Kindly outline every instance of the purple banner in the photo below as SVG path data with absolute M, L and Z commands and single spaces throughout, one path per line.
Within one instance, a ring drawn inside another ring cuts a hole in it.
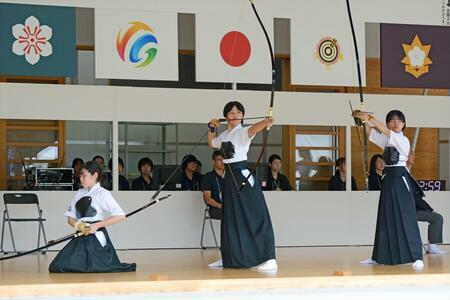
M 388 87 L 429 88 L 437 88 L 450 89 L 450 27 L 446 26 L 409 25 L 393 24 L 381 24 L 380 36 L 381 40 L 381 87 Z

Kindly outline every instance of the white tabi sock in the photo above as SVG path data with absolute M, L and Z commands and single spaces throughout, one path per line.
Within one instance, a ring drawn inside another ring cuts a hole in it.
M 447 252 L 438 247 L 436 244 L 430 244 L 428 245 L 428 249 L 427 253 L 430 254 L 446 254 Z
M 378 264 L 376 261 L 371 258 L 370 258 L 360 261 L 360 264 Z
M 219 268 L 223 267 L 223 264 L 222 259 L 220 259 L 208 265 L 208 267 L 215 268 Z
M 263 263 L 258 266 L 257 267 L 258 270 L 277 270 L 278 268 L 277 264 L 275 259 L 270 259 Z
M 422 269 L 424 266 L 424 264 L 422 260 L 416 260 L 412 265 L 412 267 L 418 269 Z

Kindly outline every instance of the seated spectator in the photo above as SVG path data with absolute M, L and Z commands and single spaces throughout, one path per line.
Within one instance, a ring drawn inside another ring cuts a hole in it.
M 345 158 L 340 158 L 336 160 L 336 170 L 335 175 L 330 178 L 329 185 L 329 190 L 332 191 L 345 191 L 346 189 L 346 167 Z M 353 190 L 357 190 L 356 182 L 353 176 L 351 178 L 351 189 Z
M 108 163 L 108 166 L 110 170 L 110 172 L 106 172 L 102 178 L 101 182 L 101 186 L 105 188 L 105 189 L 112 190 L 113 185 L 112 172 L 113 168 L 112 159 L 110 159 Z M 122 175 L 124 168 L 124 164 L 123 160 L 119 157 L 118 159 L 119 165 L 118 163 L 119 177 L 119 190 L 130 190 L 130 186 L 128 180 Z
M 384 163 L 382 155 L 379 154 L 375 154 L 371 159 L 369 171 L 369 190 L 376 190 L 381 191 L 381 183 L 384 167 Z
M 141 176 L 133 180 L 132 185 L 132 190 L 138 191 L 136 190 L 152 190 L 153 188 L 153 180 L 152 176 L 153 168 L 153 163 L 151 159 L 147 157 L 146 157 L 139 159 L 138 165 L 138 169 L 141 175 Z
M 182 168 L 182 172 L 180 176 L 181 190 L 185 190 L 196 191 L 200 190 L 201 177 L 202 177 L 200 173 L 196 172 L 198 165 L 198 160 L 194 155 L 188 154 L 183 159 Z
M 417 221 L 422 222 L 428 222 L 428 246 L 426 250 L 427 254 L 446 254 L 447 252 L 439 247 L 437 244 L 441 244 L 443 241 L 443 216 L 437 212 L 424 200 L 425 196 L 424 192 L 420 187 L 416 180 L 410 175 L 410 180 L 414 197 L 415 203 Z M 408 155 L 407 166 L 409 172 L 415 161 L 415 156 L 414 152 L 409 152 L 411 153 Z
M 267 173 L 267 177 L 265 182 L 263 180 L 262 188 L 263 190 L 272 191 L 288 191 L 292 190 L 292 188 L 287 177 L 280 172 L 282 165 L 282 161 L 280 155 L 274 154 L 269 157 L 269 164 Z M 264 184 L 265 183 L 265 187 Z
M 103 157 L 99 155 L 97 155 L 93 157 L 92 161 L 95 161 L 99 166 L 101 171 L 102 169 L 102 172 L 105 168 L 105 161 Z
M 71 168 L 73 169 L 73 189 L 74 191 L 78 191 L 80 189 L 81 185 L 80 177 L 81 175 L 81 170 L 82 170 L 84 166 L 84 162 L 83 159 L 77 157 L 73 159 Z
M 221 219 L 222 213 L 222 196 L 224 177 L 224 168 L 223 157 L 220 150 L 215 150 L 212 155 L 213 170 L 205 174 L 202 178 L 202 188 L 203 196 L 205 201 L 209 207 L 209 214 L 212 219 Z

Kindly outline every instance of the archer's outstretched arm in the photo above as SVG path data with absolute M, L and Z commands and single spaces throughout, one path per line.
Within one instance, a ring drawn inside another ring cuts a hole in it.
M 381 121 L 374 117 L 372 114 L 360 112 L 355 116 L 361 119 L 362 121 L 367 122 L 367 121 L 374 125 L 374 127 L 384 135 L 388 137 L 390 137 L 391 133 L 391 130 Z M 371 126 L 366 126 L 366 130 L 368 135 L 370 135 L 371 130 Z
M 260 132 L 266 128 L 270 128 L 273 125 L 274 121 L 272 117 L 269 117 L 261 121 L 250 126 L 248 130 L 248 134 L 249 138 L 253 137 L 256 133 Z

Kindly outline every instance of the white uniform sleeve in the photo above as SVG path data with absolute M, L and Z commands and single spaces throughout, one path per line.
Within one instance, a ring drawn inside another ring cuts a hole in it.
M 211 144 L 213 148 L 220 149 L 222 141 L 222 134 L 219 134 L 221 135 L 217 136 L 211 140 Z
M 398 133 L 391 131 L 391 134 L 389 140 L 389 144 L 394 146 L 400 154 L 404 156 L 408 156 L 410 151 L 410 143 L 408 139 L 404 136 L 402 132 Z
M 389 138 L 383 134 L 378 132 L 377 131 L 376 129 L 372 128 L 369 138 L 370 141 L 378 146 L 383 149 L 385 148 L 389 140 Z
M 102 209 L 110 214 L 110 216 L 118 216 L 125 215 L 124 211 L 122 209 L 110 192 L 105 190 L 102 194 L 102 200 L 100 201 Z
M 65 214 L 65 216 L 70 217 L 74 219 L 77 219 L 76 212 L 75 203 L 79 200 L 80 196 L 80 191 L 78 191 L 75 196 L 72 200 Z
M 241 145 L 245 145 L 251 141 L 255 136 L 254 134 L 251 138 L 249 138 L 248 133 L 248 131 L 250 127 L 244 127 L 240 130 L 239 137 L 240 141 L 239 141 Z

